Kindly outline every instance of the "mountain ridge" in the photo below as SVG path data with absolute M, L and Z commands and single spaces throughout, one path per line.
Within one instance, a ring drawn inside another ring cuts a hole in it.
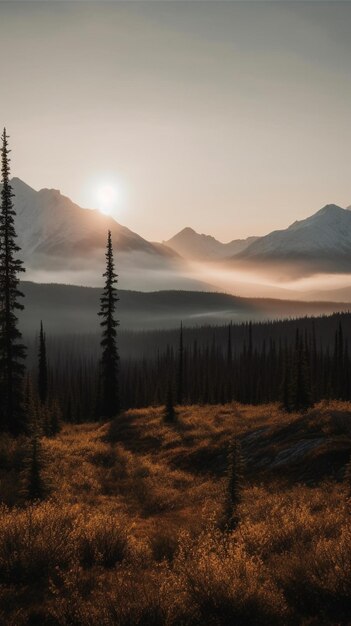
M 272 319 L 285 319 L 310 315 L 330 314 L 336 312 L 348 312 L 351 308 L 351 304 L 346 302 L 283 300 L 272 298 L 250 298 L 218 292 L 179 290 L 166 290 L 149 292 L 119 289 L 120 298 L 118 315 L 123 329 L 138 330 L 177 328 L 181 321 L 187 326 L 199 326 L 232 322 L 239 323 L 249 321 L 262 321 Z M 42 284 L 24 280 L 20 286 L 25 295 L 25 311 L 19 313 L 21 328 L 25 334 L 35 335 L 38 330 L 38 320 L 42 319 L 48 335 L 74 333 L 82 334 L 99 332 L 99 322 L 97 314 L 102 287 L 90 287 L 60 284 Z
M 68 237 L 62 242 L 63 236 L 59 237 L 61 242 L 70 248 L 71 253 L 75 255 L 81 251 L 81 246 L 77 246 L 80 242 L 84 245 L 84 241 L 91 244 L 91 248 L 102 249 L 106 246 L 106 232 L 109 227 L 113 232 L 121 250 L 138 249 L 163 255 L 163 249 L 155 247 L 149 242 L 125 226 L 121 225 L 113 217 L 104 215 L 96 209 L 83 208 L 64 195 L 57 189 L 43 188 L 37 191 L 15 176 L 11 181 L 14 193 L 14 203 L 16 210 L 18 235 L 21 247 L 25 250 L 28 239 L 28 230 L 23 234 L 22 223 L 26 215 L 26 211 L 30 211 L 29 216 L 32 221 L 34 217 L 34 226 L 38 233 L 45 234 L 47 242 L 41 242 L 40 248 L 42 252 L 45 248 L 45 244 L 52 248 L 50 241 L 62 228 L 66 228 Z M 50 216 L 55 211 L 55 220 L 51 223 L 46 222 L 43 227 L 36 218 L 36 213 L 42 218 Z M 79 227 L 83 229 L 82 233 L 72 233 L 72 218 L 74 227 L 78 217 Z M 61 248 L 54 251 L 65 255 L 65 247 Z M 66 217 L 71 220 L 67 229 Z M 33 246 L 32 253 L 36 251 L 37 246 Z
M 239 260 L 253 262 L 268 263 L 274 261 L 285 261 L 301 263 L 305 262 L 314 266 L 315 273 L 319 270 L 324 272 L 329 271 L 351 271 L 351 211 L 334 204 L 327 204 L 314 214 L 302 220 L 296 221 L 287 228 L 271 232 L 252 243 L 243 251 L 232 257 L 233 261 Z
M 111 230 L 113 243 L 118 257 L 118 267 L 123 285 L 130 288 L 150 288 L 161 289 L 169 286 L 196 289 L 202 289 L 206 283 L 186 276 L 186 262 L 173 250 L 159 243 L 150 242 L 109 216 L 103 214 L 96 209 L 83 208 L 56 189 L 43 188 L 37 191 L 16 176 L 10 180 L 14 194 L 14 205 L 16 212 L 15 226 L 21 251 L 20 255 L 26 267 L 28 278 L 36 281 L 67 282 L 78 284 L 97 284 L 104 269 L 107 231 Z
M 329 203 L 311 215 L 301 220 L 296 220 L 286 228 L 272 231 L 264 236 L 233 240 L 225 244 L 220 242 L 212 236 L 198 233 L 190 227 L 186 227 L 164 243 L 189 260 L 208 261 L 219 261 L 228 264 L 233 263 L 240 267 L 260 264 L 259 271 L 268 268 L 274 272 L 286 269 L 296 277 L 316 273 L 322 273 L 351 272 L 351 212 L 349 207 L 345 209 L 333 203 Z
M 203 290 L 205 283 L 191 274 L 191 261 L 224 263 L 227 271 L 237 267 L 262 272 L 280 273 L 279 279 L 292 276 L 296 278 L 321 273 L 351 273 L 351 210 L 329 203 L 307 218 L 293 222 L 287 228 L 273 231 L 263 236 L 232 240 L 224 244 L 211 235 L 197 233 L 193 228 L 187 226 L 170 239 L 161 243 L 147 240 L 96 209 L 83 208 L 56 189 L 43 188 L 37 191 L 16 176 L 11 181 L 13 187 L 16 212 L 16 226 L 22 258 L 28 270 L 29 278 L 42 282 L 48 278 L 54 282 L 67 282 L 67 276 L 60 277 L 60 273 L 69 272 L 69 282 L 76 284 L 95 284 L 103 271 L 107 229 L 111 230 L 118 257 L 119 270 L 125 288 L 144 289 L 186 288 Z M 212 289 L 217 286 L 206 285 Z
M 221 242 L 211 235 L 196 232 L 192 227 L 185 227 L 170 239 L 161 243 L 169 247 L 185 258 L 196 260 L 223 259 L 230 258 L 233 254 L 246 249 L 244 248 L 258 238 L 252 236 L 245 239 L 235 239 L 225 243 Z

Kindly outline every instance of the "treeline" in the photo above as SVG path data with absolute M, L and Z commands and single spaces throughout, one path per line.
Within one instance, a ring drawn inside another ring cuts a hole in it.
M 351 334 L 350 313 L 338 314 L 328 317 L 211 327 L 144 333 L 119 333 L 117 277 L 110 231 L 107 236 L 105 281 L 100 300 L 99 314 L 101 331 L 99 342 L 93 335 L 89 338 L 52 339 L 52 349 L 48 352 L 43 324 L 38 321 L 39 338 L 25 369 L 26 350 L 18 325 L 17 312 L 23 309 L 19 278 L 24 269 L 17 256 L 20 250 L 16 243 L 13 197 L 10 181 L 8 137 L 4 129 L 1 150 L 2 178 L 0 224 L 0 431 L 8 431 L 13 434 L 54 435 L 58 430 L 61 419 L 71 422 L 111 418 L 124 409 L 165 404 L 172 414 L 172 403 L 178 404 L 239 402 L 252 404 L 279 401 L 285 410 L 303 410 L 322 398 L 350 399 L 350 374 L 351 368 L 348 344 Z
M 351 313 L 336 313 L 315 317 L 304 317 L 270 321 L 252 322 L 252 337 L 253 347 L 259 350 L 269 341 L 274 341 L 277 345 L 285 340 L 293 345 L 297 329 L 302 333 L 315 334 L 318 350 L 334 350 L 335 334 L 340 322 L 343 330 L 344 339 L 351 345 Z M 176 350 L 179 342 L 179 328 L 156 330 L 127 330 L 121 326 L 118 332 L 118 343 L 119 353 L 122 360 L 149 358 L 164 352 L 170 347 Z M 77 359 L 77 354 L 87 360 L 97 360 L 101 357 L 100 335 L 96 333 L 68 334 L 64 335 L 48 334 L 48 349 L 51 359 L 64 363 L 67 358 Z M 183 327 L 184 344 L 189 345 L 195 342 L 199 345 L 210 344 L 214 341 L 222 350 L 226 349 L 228 337 L 227 324 L 216 325 L 188 326 Z M 232 348 L 233 354 L 241 353 L 248 340 L 247 323 L 232 323 L 231 330 Z M 37 337 L 25 336 L 25 342 L 28 348 L 27 363 L 29 370 L 36 366 L 38 344 L 39 324 Z
M 183 329 L 158 335 L 153 332 L 139 334 L 143 338 L 168 337 L 169 342 L 161 350 L 154 345 L 151 355 L 121 359 L 119 370 L 120 405 L 122 409 L 166 404 L 170 387 L 175 404 L 240 402 L 250 404 L 279 401 L 286 410 L 301 410 L 322 399 L 351 399 L 351 365 L 347 337 L 344 329 L 351 326 L 351 314 L 337 314 L 330 317 L 313 320 L 295 320 L 288 323 L 276 322 L 270 326 L 275 332 L 261 340 L 261 324 L 232 325 L 220 327 L 196 329 Z M 99 360 L 92 354 L 81 354 L 78 343 L 69 350 L 67 341 L 66 359 L 63 348 L 57 352 L 55 340 L 49 353 L 49 379 L 50 393 L 58 399 L 65 419 L 72 421 L 93 420 L 99 418 Z M 324 332 L 326 326 L 330 328 L 331 339 L 327 342 Z M 239 348 L 234 338 L 239 330 L 241 335 L 241 343 Z

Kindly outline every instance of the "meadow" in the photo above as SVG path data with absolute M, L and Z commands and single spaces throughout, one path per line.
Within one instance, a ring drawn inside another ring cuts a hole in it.
M 255 407 L 235 404 L 179 407 L 175 423 L 165 423 L 163 408 L 132 409 L 110 423 L 98 424 L 65 425 L 55 438 L 42 437 L 43 479 L 48 493 L 44 501 L 28 504 L 22 488 L 22 471 L 27 439 L 0 437 L 0 495 L 3 503 L 0 519 L 0 623 L 9 626 L 35 625 L 66 626 L 142 626 L 279 624 L 312 626 L 349 624 L 351 611 L 351 534 L 348 481 L 343 478 L 351 449 L 351 403 L 323 402 L 303 414 L 284 414 L 276 404 Z M 234 434 L 240 442 L 245 463 L 237 527 L 231 533 L 220 524 L 226 489 L 228 440 Z

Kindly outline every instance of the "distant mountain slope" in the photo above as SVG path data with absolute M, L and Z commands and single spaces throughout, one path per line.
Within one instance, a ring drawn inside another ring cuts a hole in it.
M 234 256 L 233 260 L 242 260 L 252 262 L 286 262 L 290 264 L 296 264 L 297 272 L 301 271 L 303 263 L 311 270 L 325 272 L 340 272 L 351 271 L 351 212 L 336 205 L 329 204 L 307 219 L 295 222 L 285 230 L 275 231 L 253 242 L 244 250 Z
M 225 244 L 217 240 L 213 236 L 198 233 L 191 228 L 187 227 L 178 233 L 168 241 L 162 242 L 167 246 L 175 251 L 186 259 L 201 260 L 211 260 L 228 258 L 242 251 L 250 244 L 258 238 L 250 237 L 246 239 L 237 239 Z
M 221 293 L 186 291 L 171 291 L 143 292 L 120 290 L 119 315 L 122 329 L 153 329 L 174 328 L 179 326 L 181 320 L 188 326 L 256 320 L 278 319 L 311 315 L 317 315 L 349 310 L 351 305 L 343 303 L 291 301 L 259 298 L 243 298 Z M 25 294 L 25 310 L 21 315 L 21 327 L 25 333 L 37 333 L 41 318 L 49 334 L 84 333 L 96 333 L 99 329 L 99 322 L 97 314 L 101 289 L 77 286 L 23 282 L 21 286 Z
M 104 255 L 108 228 L 112 233 L 113 244 L 118 256 L 118 268 L 122 276 L 123 286 L 131 288 L 161 289 L 170 286 L 174 288 L 203 288 L 205 284 L 185 278 L 185 263 L 175 251 L 161 244 L 151 243 L 113 219 L 96 210 L 83 209 L 55 189 L 43 189 L 36 191 L 18 178 L 13 178 L 11 182 L 15 196 L 14 203 L 16 210 L 16 229 L 23 259 L 30 279 L 81 284 L 98 284 L 105 262 Z
M 57 190 L 53 189 L 43 189 L 36 191 L 16 177 L 11 180 L 15 196 L 14 202 L 17 214 L 16 224 L 20 244 L 25 255 L 45 255 L 65 258 L 68 254 L 74 257 L 85 256 L 93 251 L 104 249 L 106 242 L 106 234 L 108 229 L 112 230 L 113 239 L 120 252 L 139 251 L 164 257 L 174 256 L 171 251 L 160 245 L 156 246 L 97 210 L 83 209 Z
M 309 218 L 295 222 L 285 230 L 275 231 L 265 236 L 233 240 L 225 244 L 211 236 L 197 233 L 192 228 L 186 228 L 163 244 L 148 241 L 113 219 L 96 210 L 83 209 L 55 189 L 43 189 L 36 191 L 19 179 L 13 177 L 12 182 L 15 195 L 16 227 L 22 258 L 27 269 L 26 278 L 42 283 L 47 282 L 92 285 L 98 285 L 104 268 L 107 229 L 111 229 L 114 248 L 118 257 L 117 265 L 120 276 L 120 286 L 125 289 L 146 290 L 184 289 L 199 290 L 224 289 L 220 276 L 216 274 L 219 265 L 224 263 L 226 272 L 243 268 L 256 273 L 266 272 L 272 277 L 278 273 L 280 279 L 324 273 L 351 273 L 351 211 L 332 204 L 327 205 Z M 208 272 L 206 266 L 194 267 L 190 260 L 215 264 L 215 273 Z M 235 274 L 227 289 L 235 291 Z
M 328 204 L 313 215 L 303 220 L 297 221 L 292 224 L 286 229 L 274 231 L 265 236 L 234 240 L 226 244 L 221 243 L 211 236 L 197 233 L 192 228 L 185 228 L 172 238 L 164 243 L 185 258 L 200 261 L 221 261 L 225 263 L 229 260 L 238 266 L 249 266 L 258 271 L 270 271 L 282 274 L 291 274 L 297 277 L 318 273 L 339 273 L 351 272 L 351 211 L 332 204 Z

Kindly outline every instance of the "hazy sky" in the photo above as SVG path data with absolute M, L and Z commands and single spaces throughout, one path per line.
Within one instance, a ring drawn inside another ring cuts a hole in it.
M 13 151 L 12 173 L 36 188 L 54 187 L 84 206 L 96 206 L 96 190 L 102 182 L 111 180 L 119 185 L 123 193 L 115 214 L 116 219 L 151 240 L 167 239 L 186 225 L 224 240 L 252 234 L 262 234 L 313 213 L 326 203 L 334 202 L 343 206 L 351 204 L 351 4 L 347 2 L 252 2 L 188 1 L 148 2 L 16 2 L 0 2 L 0 125 L 7 125 Z

